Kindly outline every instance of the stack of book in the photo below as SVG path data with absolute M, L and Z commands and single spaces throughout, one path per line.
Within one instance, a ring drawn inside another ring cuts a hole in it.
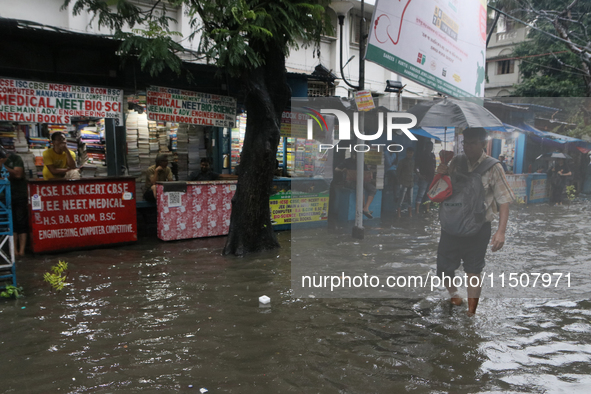
M 19 153 L 19 154 L 23 160 L 24 165 L 25 175 L 27 179 L 38 179 L 38 171 L 35 160 L 35 157 L 33 153 L 28 151 L 23 153 Z
M 178 124 L 174 123 L 170 123 L 172 124 L 169 124 L 169 129 L 168 134 L 171 144 L 171 149 L 173 152 L 177 150 L 177 136 Z
M 178 172 L 179 180 L 183 181 L 187 180 L 189 175 L 188 168 L 188 132 L 189 126 L 185 124 L 179 124 L 177 132 L 177 148 L 176 152 L 177 154 Z
M 46 148 L 33 148 L 33 146 L 30 150 L 34 158 L 34 165 L 36 169 L 36 172 L 32 177 L 32 179 L 35 179 L 35 175 L 38 178 L 43 178 L 42 172 L 43 168 L 43 152 Z M 35 170 L 31 170 L 34 172 Z
M 170 155 L 169 144 L 169 132 L 170 128 L 166 126 L 165 122 L 158 122 L 157 128 L 158 132 L 158 148 L 159 152 L 165 154 Z
M 80 124 L 79 127 L 80 140 L 82 147 L 80 154 L 82 164 L 87 163 L 92 163 L 101 165 L 105 165 L 105 148 L 102 142 L 99 131 L 97 129 L 96 125 L 92 124 Z
M 14 152 L 15 149 L 14 144 L 14 140 L 16 136 L 16 129 L 13 123 L 6 122 L 0 122 L 0 144 L 8 151 Z
M 191 125 L 188 130 L 188 173 L 198 172 L 200 169 L 200 156 L 201 141 L 204 141 L 204 135 L 202 127 Z
M 144 172 L 150 165 L 154 164 L 150 157 L 149 132 L 147 114 L 143 113 L 138 115 L 138 143 L 139 153 L 140 167 Z
M 154 164 L 159 153 L 158 132 L 157 125 L 156 121 L 148 121 L 149 137 L 149 153 L 150 161 Z
M 136 177 L 140 177 L 142 170 L 140 166 L 138 138 L 138 113 L 134 111 L 130 111 L 127 115 L 126 124 L 127 157 L 127 161 L 129 176 Z
M 15 152 L 19 153 L 27 153 L 29 150 L 28 142 L 27 141 L 25 131 L 19 128 L 17 128 L 16 133 L 16 137 L 14 140 L 14 144 Z
M 31 150 L 34 149 L 42 149 L 42 150 L 50 146 L 49 139 L 44 137 L 29 137 L 29 145 Z
M 136 192 L 138 199 L 142 199 L 142 192 L 144 187 L 146 172 L 149 167 L 154 164 L 152 160 L 150 160 L 149 149 L 149 134 L 147 113 L 138 114 L 138 131 L 139 165 L 141 172 L 138 178 L 136 178 Z
M 51 135 L 56 132 L 60 132 L 66 134 L 68 133 L 68 129 L 66 125 L 58 125 L 49 124 L 47 127 L 49 134 L 49 135 L 51 139 Z

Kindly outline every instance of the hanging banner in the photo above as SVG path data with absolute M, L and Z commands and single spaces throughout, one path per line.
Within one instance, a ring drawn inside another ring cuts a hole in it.
M 355 102 L 357 106 L 358 111 L 362 112 L 369 111 L 375 108 L 375 105 L 370 91 L 358 91 L 355 95 Z
M 487 8 L 486 0 L 413 0 L 393 1 L 378 0 L 373 15 L 366 58 L 398 74 L 436 91 L 455 97 L 484 97 Z
M 235 127 L 237 103 L 235 99 L 231 97 L 210 94 L 178 89 L 152 86 L 147 89 L 147 111 L 148 119 L 155 121 L 163 121 L 186 124 L 205 125 L 230 128 Z
M 73 117 L 113 118 L 117 120 L 119 124 L 123 124 L 122 111 L 123 91 L 118 89 L 80 86 L 0 78 L 0 121 L 63 124 L 70 124 Z

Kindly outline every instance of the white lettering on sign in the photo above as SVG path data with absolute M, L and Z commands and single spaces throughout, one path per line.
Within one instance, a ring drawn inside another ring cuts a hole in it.
M 133 226 L 130 224 L 125 224 L 123 225 L 93 226 L 78 228 L 39 230 L 39 240 L 47 239 L 51 239 L 75 237 L 91 236 L 109 234 L 133 233 Z

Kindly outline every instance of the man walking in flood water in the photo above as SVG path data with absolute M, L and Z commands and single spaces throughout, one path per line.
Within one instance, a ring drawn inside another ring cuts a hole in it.
M 485 265 L 485 256 L 489 241 L 492 246 L 491 250 L 495 252 L 503 247 L 505 240 L 505 234 L 509 213 L 509 205 L 515 198 L 513 193 L 506 180 L 503 168 L 498 161 L 493 165 L 482 171 L 481 163 L 490 161 L 489 156 L 484 152 L 487 136 L 486 130 L 481 128 L 464 129 L 463 136 L 464 155 L 460 155 L 454 158 L 448 166 L 441 164 L 436 172 L 443 174 L 450 174 L 453 180 L 458 173 L 471 173 L 475 171 L 481 175 L 481 179 L 484 190 L 485 217 L 482 226 L 475 234 L 467 236 L 453 235 L 442 229 L 437 255 L 437 274 L 443 281 L 451 296 L 451 303 L 455 305 L 462 305 L 462 299 L 458 294 L 457 289 L 448 278 L 453 278 L 462 260 L 468 280 L 468 315 L 475 315 L 482 287 L 472 285 L 480 282 L 483 269 Z M 498 210 L 499 216 L 498 229 L 491 238 L 491 222 Z M 478 277 L 479 281 L 470 281 L 474 277 Z

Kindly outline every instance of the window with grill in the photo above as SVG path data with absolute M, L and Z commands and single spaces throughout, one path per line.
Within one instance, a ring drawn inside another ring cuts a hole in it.
M 326 82 L 316 81 L 308 81 L 308 97 L 330 97 L 335 95 L 335 86 Z
M 497 64 L 497 75 L 510 74 L 514 73 L 514 67 L 515 61 L 513 60 L 504 60 L 502 61 L 498 61 Z

